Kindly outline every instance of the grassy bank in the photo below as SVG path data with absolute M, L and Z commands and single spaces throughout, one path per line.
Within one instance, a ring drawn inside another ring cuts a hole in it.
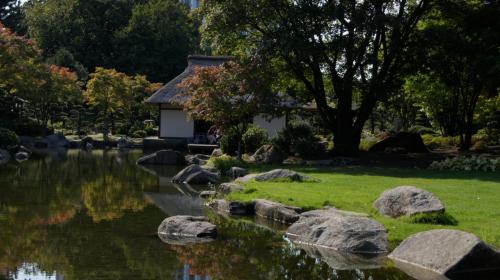
M 458 229 L 474 233 L 490 244 L 500 247 L 500 173 L 473 173 L 433 171 L 413 169 L 373 168 L 360 167 L 327 169 L 323 168 L 303 168 L 291 168 L 320 180 L 320 182 L 264 182 L 248 182 L 244 193 L 233 193 L 228 198 L 232 200 L 250 200 L 258 198 L 264 198 L 296 206 L 310 208 L 321 208 L 326 205 L 333 206 L 343 210 L 362 212 L 371 214 L 374 218 L 385 225 L 389 232 L 389 236 L 392 247 L 411 234 L 421 231 L 439 228 L 447 228 Z M 425 224 L 417 224 L 407 218 L 391 219 L 378 215 L 372 207 L 373 203 L 384 190 L 402 185 L 412 185 L 430 191 L 439 197 L 445 205 L 447 213 L 458 221 L 457 226 Z M 260 167 L 260 171 L 273 168 L 264 168 Z

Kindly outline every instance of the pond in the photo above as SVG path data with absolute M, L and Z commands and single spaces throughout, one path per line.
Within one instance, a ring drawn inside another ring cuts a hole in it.
M 179 169 L 172 167 L 144 169 L 135 165 L 136 159 L 142 155 L 142 151 L 121 152 L 114 150 L 106 151 L 98 150 L 90 152 L 74 150 L 60 150 L 32 159 L 21 164 L 0 167 L 0 279 L 38 280 L 107 279 L 346 279 L 412 279 L 385 260 L 383 267 L 368 269 L 339 269 L 328 260 L 318 258 L 292 244 L 280 233 L 248 220 L 222 218 L 204 209 L 198 195 L 202 188 L 174 185 L 169 180 Z M 156 235 L 157 227 L 166 217 L 179 214 L 206 215 L 219 227 L 219 237 L 215 242 L 186 246 L 164 244 Z

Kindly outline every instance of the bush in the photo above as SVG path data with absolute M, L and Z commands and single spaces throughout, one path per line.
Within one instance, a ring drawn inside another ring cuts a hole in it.
M 374 140 L 370 140 L 362 139 L 360 142 L 360 144 L 359 149 L 363 151 L 369 151 L 371 147 L 377 143 L 379 141 Z
M 8 148 L 9 146 L 13 146 L 18 145 L 20 141 L 19 138 L 16 133 L 8 129 L 2 128 L 0 128 L 0 148 Z
M 50 129 L 29 118 L 22 118 L 20 119 L 5 121 L 0 120 L 0 127 L 3 127 L 15 132 L 18 135 L 33 137 L 50 135 L 54 132 L 53 129 Z
M 220 147 L 223 152 L 224 153 L 230 155 L 236 155 L 238 150 L 238 142 L 239 140 L 238 129 L 234 128 L 229 128 L 231 129 L 225 130 L 223 135 L 220 141 Z
M 482 155 L 478 156 L 474 156 L 468 157 L 464 156 L 460 156 L 453 158 L 448 158 L 442 161 L 434 161 L 429 167 L 429 169 L 438 170 L 466 171 L 481 171 L 485 172 L 492 171 L 496 171 L 500 164 L 500 158 L 495 159 L 486 157 Z
M 269 143 L 269 138 L 265 129 L 261 128 L 257 126 L 250 126 L 247 131 L 243 134 L 242 139 L 244 145 L 244 149 L 245 153 L 249 153 L 253 154 L 256 150 L 265 144 Z
M 460 138 L 458 136 L 452 137 L 435 136 L 427 134 L 423 135 L 422 136 L 422 137 L 424 144 L 428 147 L 432 149 L 439 149 L 455 147 L 459 146 L 460 142 Z
M 215 168 L 221 172 L 221 174 L 226 174 L 229 170 L 231 167 L 238 166 L 242 166 L 243 164 L 241 161 L 228 155 L 223 155 L 219 157 L 212 157 L 208 160 L 207 165 L 211 167 Z
M 411 223 L 420 224 L 425 224 L 446 225 L 454 225 L 454 226 L 458 225 L 458 222 L 454 217 L 447 213 L 423 213 L 421 214 L 417 214 L 410 217 L 409 220 Z
M 302 122 L 295 122 L 297 123 L 292 123 L 286 128 L 278 132 L 277 136 L 272 139 L 272 144 L 284 153 L 288 155 L 293 154 L 305 158 L 309 157 L 313 157 L 317 155 L 321 152 L 321 148 L 318 144 L 319 139 L 315 136 L 312 129 L 310 125 Z
M 414 125 L 416 126 L 412 126 L 408 131 L 408 132 L 417 133 L 422 135 L 427 134 L 435 135 L 436 133 L 437 132 L 433 129 L 429 127 L 418 125 Z
M 143 138 L 147 136 L 147 132 L 143 130 L 136 130 L 138 131 L 134 131 L 132 134 L 132 137 L 137 138 Z

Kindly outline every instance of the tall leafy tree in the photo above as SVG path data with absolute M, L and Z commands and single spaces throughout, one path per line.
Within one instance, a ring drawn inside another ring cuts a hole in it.
M 197 39 L 195 24 L 189 16 L 188 8 L 177 0 L 151 0 L 144 4 L 135 6 L 128 24 L 124 29 L 117 33 L 116 48 L 117 68 L 127 73 L 139 73 L 147 76 L 149 80 L 160 82 L 167 82 L 185 69 L 187 56 L 193 53 L 196 47 Z
M 205 35 L 216 52 L 236 51 L 236 53 L 255 52 L 268 57 L 278 58 L 286 62 L 287 66 L 304 85 L 308 94 L 316 103 L 320 115 L 325 126 L 334 133 L 335 150 L 340 154 L 352 154 L 357 152 L 363 128 L 377 102 L 386 98 L 391 81 L 397 74 L 401 66 L 401 57 L 420 20 L 430 7 L 432 0 L 408 1 L 404 0 L 384 1 L 369 0 L 361 1 L 278 0 L 274 1 L 260 0 L 215 0 L 203 2 L 206 17 Z M 251 48 L 240 48 L 248 44 Z

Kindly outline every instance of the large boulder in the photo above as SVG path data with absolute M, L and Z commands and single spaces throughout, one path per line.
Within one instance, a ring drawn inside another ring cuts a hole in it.
M 244 187 L 238 184 L 234 183 L 222 183 L 218 188 L 218 192 L 225 195 L 226 194 L 228 194 L 232 192 L 240 192 L 244 190 Z
M 185 183 L 197 185 L 205 185 L 211 183 L 217 183 L 220 179 L 219 175 L 201 167 L 198 165 L 193 164 L 181 170 L 177 175 L 173 176 L 172 182 L 177 183 Z
M 497 279 L 496 277 L 486 278 L 479 277 L 480 274 L 489 273 L 490 276 L 497 275 L 496 273 L 500 272 L 500 252 L 486 244 L 476 236 L 470 233 L 456 230 L 442 229 L 438 229 L 419 233 L 412 235 L 403 241 L 388 257 L 393 260 L 405 271 L 419 279 L 439 279 L 439 277 L 425 271 L 431 271 L 439 275 L 444 275 L 452 278 L 459 276 L 468 274 L 473 277 L 462 279 Z
M 211 156 L 214 157 L 219 157 L 223 155 L 223 153 L 221 149 L 214 149 L 212 152 Z
M 6 150 L 2 149 L 0 149 L 0 165 L 2 165 L 8 163 L 10 161 L 11 157 L 10 153 Z
M 377 254 L 356 254 L 334 250 L 326 248 L 302 244 L 298 244 L 298 247 L 305 251 L 309 256 L 315 259 L 320 259 L 333 269 L 336 270 L 362 270 L 375 269 L 383 267 L 385 258 L 383 255 Z
M 19 152 L 15 154 L 15 157 L 16 161 L 20 163 L 21 162 L 25 161 L 29 159 L 29 154 L 26 152 Z
M 170 150 L 161 150 L 149 155 L 143 156 L 137 160 L 137 164 L 142 165 L 181 165 L 185 164 L 185 160 L 181 153 L 177 151 L 169 149 Z
M 321 247 L 328 248 L 340 251 L 354 253 L 386 253 L 388 248 L 387 232 L 383 225 L 363 214 L 342 211 L 332 208 L 316 210 L 306 212 L 301 214 L 300 219 L 288 228 L 287 234 L 294 242 Z
M 388 137 L 372 146 L 369 151 L 374 152 L 378 152 L 391 151 L 404 149 L 404 151 L 414 153 L 425 153 L 429 152 L 422 139 L 420 134 L 416 133 L 404 132 L 400 132 L 393 136 Z
M 217 231 L 216 226 L 210 223 L 206 217 L 200 216 L 174 216 L 166 219 L 161 223 L 158 229 L 158 235 L 162 241 L 171 244 L 183 244 L 209 241 L 215 239 L 217 235 Z
M 193 155 L 186 155 L 185 157 L 185 161 L 189 164 L 205 165 L 208 161 L 210 158 L 210 156 L 201 154 L 197 154 Z
M 237 179 L 237 181 L 242 182 L 247 182 L 253 179 L 257 181 L 267 181 L 282 180 L 299 181 L 304 181 L 311 180 L 311 178 L 299 173 L 292 170 L 284 169 L 276 169 L 270 171 L 258 174 L 250 174 L 243 177 Z
M 236 179 L 247 175 L 248 174 L 248 170 L 245 169 L 240 167 L 231 167 L 227 172 L 227 174 L 226 175 L 233 179 Z
M 262 217 L 282 223 L 287 224 L 291 224 L 297 221 L 300 217 L 299 213 L 302 212 L 300 208 L 288 206 L 283 204 L 267 200 L 262 199 L 258 199 L 254 201 L 254 206 L 255 214 Z
M 283 161 L 286 157 L 280 150 L 275 147 L 271 145 L 264 145 L 258 149 L 251 158 L 257 163 L 270 164 L 279 164 L 283 162 Z
M 213 209 L 217 212 L 223 214 L 227 214 L 240 216 L 251 215 L 253 214 L 253 206 L 252 204 L 236 201 L 229 201 L 222 199 L 218 199 L 211 201 L 208 205 L 209 207 Z
M 417 214 L 430 213 L 437 213 L 444 212 L 445 210 L 443 203 L 435 196 L 431 193 L 412 186 L 401 186 L 396 188 L 384 191 L 378 199 L 374 202 L 374 206 L 380 214 L 391 217 L 410 216 Z
M 54 148 L 55 147 L 63 147 L 68 148 L 70 144 L 69 142 L 64 135 L 65 134 L 60 133 L 56 133 L 46 137 L 46 140 L 48 147 Z

